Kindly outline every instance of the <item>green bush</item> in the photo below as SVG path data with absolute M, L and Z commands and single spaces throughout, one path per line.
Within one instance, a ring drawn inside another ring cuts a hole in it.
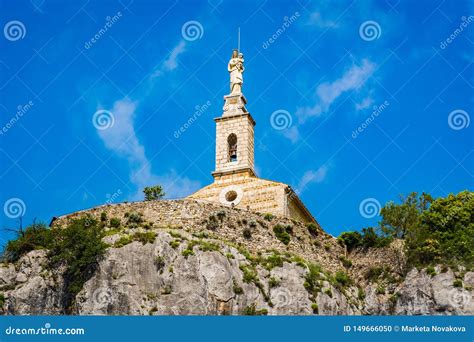
M 174 249 L 178 248 L 180 244 L 180 240 L 172 240 L 174 241 L 170 241 L 169 244 L 173 249 Z
M 142 213 L 135 212 L 131 212 L 127 217 L 127 224 L 132 227 L 135 227 L 144 222 Z
M 116 248 L 120 248 L 124 246 L 129 244 L 129 243 L 133 242 L 133 240 L 130 236 L 126 235 L 123 235 L 125 236 L 121 236 L 114 244 L 113 247 Z
M 272 221 L 274 217 L 275 216 L 270 213 L 266 213 L 264 216 L 264 219 L 268 221 Z
M 54 237 L 49 247 L 48 259 L 50 268 L 57 268 L 61 266 L 65 266 L 64 278 L 67 294 L 65 301 L 68 308 L 77 294 L 82 288 L 84 283 L 92 277 L 98 265 L 98 263 L 105 253 L 107 246 L 102 240 L 104 232 L 99 226 L 96 220 L 90 217 L 85 217 L 72 220 L 70 224 L 63 228 L 54 229 Z
M 249 239 L 251 239 L 252 235 L 252 233 L 251 229 L 246 227 L 246 228 L 243 229 L 243 234 L 244 238 Z
M 102 212 L 100 216 L 100 221 L 102 222 L 106 222 L 107 220 L 107 214 L 106 212 Z
M 236 295 L 243 294 L 244 291 L 243 290 L 241 287 L 239 287 L 234 278 L 233 280 L 233 291 Z
M 144 245 L 148 243 L 154 243 L 154 242 L 156 238 L 156 233 L 154 232 L 136 232 L 133 236 L 133 240 L 141 242 Z
M 252 316 L 267 315 L 269 310 L 265 309 L 256 310 L 256 305 L 255 304 L 245 307 L 242 313 L 243 315 Z
M 332 292 L 330 288 L 328 288 L 323 292 L 331 298 L 333 297 L 333 296 Z
M 165 266 L 165 261 L 163 257 L 161 256 L 156 256 L 154 260 L 154 264 L 156 267 L 157 271 L 161 271 Z
M 353 284 L 353 282 L 351 278 L 350 278 L 348 274 L 342 271 L 337 271 L 335 275 L 334 279 L 337 285 L 343 288 L 349 286 Z
M 273 277 L 272 276 L 269 280 L 268 284 L 270 288 L 278 287 L 280 285 L 280 281 L 277 279 Z
M 217 230 L 219 227 L 219 222 L 216 216 L 212 215 L 210 215 L 206 223 L 206 228 L 209 230 Z
M 365 296 L 365 292 L 362 288 L 358 288 L 358 299 L 362 301 L 365 299 L 366 295 Z
M 436 275 L 437 274 L 435 268 L 432 266 L 428 266 L 426 269 L 426 273 L 432 277 Z
M 454 279 L 453 285 L 454 287 L 461 288 L 463 287 L 463 283 L 462 280 L 458 279 L 456 279 L 455 281 Z
M 376 289 L 376 293 L 379 294 L 385 294 L 386 292 L 385 287 L 382 285 L 378 285 Z
M 186 249 L 182 251 L 182 255 L 186 258 L 189 256 L 194 255 L 194 251 L 191 249 Z
M 314 223 L 310 222 L 312 223 L 308 223 L 306 226 L 310 234 L 314 235 L 314 236 L 318 235 L 318 226 Z
M 311 308 L 314 314 L 318 314 L 318 304 L 316 303 L 312 303 L 311 306 Z
M 287 231 L 286 227 L 283 226 L 279 224 L 278 224 L 274 226 L 273 230 L 278 240 L 279 240 L 286 245 L 288 245 L 291 239 L 290 235 Z
M 110 226 L 114 228 L 116 228 L 120 227 L 121 224 L 121 220 L 119 218 L 113 217 L 110 220 Z
M 17 232 L 16 239 L 8 241 L 3 253 L 2 259 L 7 262 L 16 262 L 20 257 L 33 250 L 42 249 L 48 249 L 52 243 L 53 235 L 50 229 L 45 224 L 39 223 L 34 223 L 25 229 Z
M 255 269 L 253 267 L 244 265 L 240 265 L 239 267 L 240 269 L 243 273 L 243 281 L 246 283 L 256 282 L 258 279 L 257 273 Z
M 352 266 L 352 261 L 348 259 L 343 256 L 339 256 L 339 260 L 340 260 L 344 267 L 348 268 Z

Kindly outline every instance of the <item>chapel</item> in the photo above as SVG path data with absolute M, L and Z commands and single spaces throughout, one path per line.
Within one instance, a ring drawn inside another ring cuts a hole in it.
M 230 94 L 225 96 L 222 116 L 215 118 L 216 126 L 216 140 L 215 169 L 212 173 L 214 182 L 192 194 L 188 198 L 216 203 L 263 213 L 285 216 L 307 223 L 318 223 L 291 187 L 283 183 L 259 178 L 256 174 L 254 166 L 254 128 L 256 123 L 252 116 L 245 107 L 247 101 L 242 92 L 244 65 L 243 54 L 235 49 L 228 64 L 228 70 L 230 74 Z

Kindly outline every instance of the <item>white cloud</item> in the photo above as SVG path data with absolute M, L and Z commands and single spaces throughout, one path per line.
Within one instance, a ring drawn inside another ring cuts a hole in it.
M 325 19 L 322 18 L 321 13 L 320 11 L 315 11 L 310 14 L 310 15 L 308 23 L 310 25 L 316 26 L 320 28 L 336 28 L 339 26 L 337 22 L 331 20 Z
M 331 82 L 326 82 L 319 85 L 316 90 L 317 102 L 312 106 L 298 108 L 297 115 L 302 123 L 307 119 L 314 116 L 319 116 L 327 112 L 335 100 L 344 93 L 353 90 L 357 90 L 363 86 L 367 80 L 373 73 L 375 69 L 375 64 L 364 58 L 361 65 L 354 65 L 341 76 L 342 77 Z
M 296 125 L 281 131 L 283 135 L 287 138 L 293 143 L 295 143 L 299 138 L 299 131 Z
M 162 185 L 169 198 L 176 198 L 188 195 L 200 187 L 200 183 L 178 175 L 175 171 L 171 171 L 163 175 L 157 175 L 153 174 L 150 161 L 147 159 L 144 146 L 139 141 L 134 126 L 137 104 L 138 103 L 125 98 L 115 102 L 111 111 L 114 117 L 114 125 L 104 130 L 98 130 L 98 134 L 108 149 L 114 152 L 119 156 L 127 159 L 130 169 L 130 182 L 136 186 L 136 192 L 131 199 L 136 200 L 143 198 L 142 190 L 145 186 L 149 186 L 158 184 Z
M 308 185 L 312 183 L 319 183 L 325 180 L 327 173 L 328 169 L 327 165 L 322 165 L 319 169 L 315 170 L 309 170 L 305 172 L 298 185 L 297 189 L 297 193 L 301 194 Z
M 359 111 L 370 107 L 374 102 L 373 98 L 369 96 L 363 99 L 359 102 L 355 104 L 355 107 L 357 111 Z
M 154 72 L 151 77 L 153 80 L 153 78 L 161 76 L 164 72 L 172 71 L 177 68 L 178 64 L 178 58 L 186 49 L 186 42 L 182 39 L 171 51 L 168 57 Z

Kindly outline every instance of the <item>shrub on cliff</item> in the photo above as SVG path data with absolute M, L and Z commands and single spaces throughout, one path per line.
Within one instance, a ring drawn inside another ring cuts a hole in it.
M 60 266 L 65 266 L 64 278 L 68 297 L 68 304 L 71 304 L 74 297 L 81 290 L 83 285 L 93 274 L 97 266 L 100 259 L 105 253 L 107 246 L 102 240 L 105 232 L 100 227 L 97 221 L 91 217 L 87 216 L 81 218 L 72 220 L 66 227 L 56 228 L 52 230 L 54 237 L 51 242 L 48 255 L 50 268 L 56 268 Z
M 45 224 L 39 223 L 34 223 L 23 230 L 19 230 L 17 233 L 17 238 L 8 242 L 3 252 L 2 259 L 7 262 L 15 262 L 23 255 L 33 250 L 42 249 L 46 249 L 50 246 L 52 239 L 51 231 Z

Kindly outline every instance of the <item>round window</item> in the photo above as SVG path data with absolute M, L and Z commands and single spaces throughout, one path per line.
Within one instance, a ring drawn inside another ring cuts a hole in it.
M 225 195 L 225 197 L 226 201 L 231 202 L 233 202 L 237 197 L 238 196 L 236 191 L 232 190 L 230 191 L 228 191 Z
M 235 185 L 231 185 L 226 187 L 221 190 L 219 196 L 219 200 L 222 204 L 227 205 L 234 205 L 234 206 L 238 205 L 241 201 L 243 197 L 243 189 L 239 186 Z

